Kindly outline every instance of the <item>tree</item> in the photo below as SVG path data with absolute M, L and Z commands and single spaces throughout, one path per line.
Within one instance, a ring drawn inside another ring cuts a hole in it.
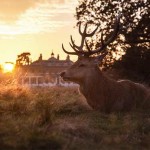
M 32 62 L 31 61 L 29 57 L 31 54 L 29 52 L 25 52 L 19 55 L 18 56 L 17 61 L 16 59 L 16 64 L 17 66 L 28 65 Z
M 96 25 L 100 24 L 100 32 L 104 31 L 102 32 L 107 36 L 104 38 L 108 39 L 107 38 L 111 32 L 111 30 L 113 27 L 115 16 L 121 11 L 122 15 L 120 23 L 120 34 L 116 40 L 115 42 L 114 42 L 108 47 L 109 55 L 106 59 L 104 65 L 105 69 L 109 66 L 114 67 L 119 69 L 124 67 L 126 65 L 125 69 L 130 70 L 136 74 L 137 73 L 144 77 L 149 75 L 150 71 L 149 67 L 150 61 L 149 57 L 150 53 L 150 1 L 146 0 L 81 0 L 78 7 L 76 9 L 76 15 L 77 21 L 78 19 L 77 25 L 81 22 L 85 23 L 86 22 L 90 22 L 88 23 L 92 25 L 96 24 Z M 121 54 L 126 53 L 123 57 L 121 61 L 121 57 L 117 63 L 114 63 L 116 58 L 114 58 L 114 56 L 123 55 Z M 99 36 L 99 32 L 96 39 L 97 39 L 95 46 L 99 45 L 100 38 L 98 38 Z M 132 65 L 133 61 L 130 63 L 132 59 L 136 62 L 136 67 Z M 143 71 L 143 69 L 147 70 L 148 71 Z M 93 38 L 92 42 L 95 40 Z M 135 60 L 135 56 L 136 54 L 136 58 Z M 93 46 L 92 44 L 90 45 Z
M 150 42 L 150 31 L 150 23 L 149 25 L 150 17 L 150 10 L 149 12 L 150 6 L 150 1 L 146 0 L 96 0 L 83 0 L 81 1 L 80 1 L 79 5 L 76 9 L 76 17 L 78 21 L 78 23 L 81 22 L 89 22 L 95 24 L 100 24 L 101 30 L 105 30 L 105 34 L 109 34 L 113 24 L 112 21 L 118 13 L 119 11 L 122 13 L 121 28 L 122 26 L 120 33 L 125 36 L 126 42 L 129 43 Z M 134 31 L 134 35 L 136 38 L 132 39 L 134 29 L 136 29 L 136 28 L 140 29 L 138 33 L 137 32 L 135 33 Z

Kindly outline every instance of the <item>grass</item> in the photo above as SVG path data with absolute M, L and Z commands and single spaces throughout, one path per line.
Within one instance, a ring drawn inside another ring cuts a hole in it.
M 23 88 L 16 86 L 1 86 L 0 91 L 0 149 L 5 150 L 75 150 L 109 150 L 127 150 L 146 150 L 150 149 L 150 114 L 133 112 L 121 114 L 121 113 L 104 114 L 97 111 L 93 110 L 87 105 L 85 100 L 83 96 L 79 94 L 77 88 L 64 88 L 60 87 L 50 88 L 32 88 L 34 89 Z

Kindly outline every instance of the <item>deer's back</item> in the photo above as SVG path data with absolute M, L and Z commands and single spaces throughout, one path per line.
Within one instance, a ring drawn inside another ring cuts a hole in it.
M 95 83 L 88 85 L 83 88 L 80 88 L 81 93 L 84 95 L 87 100 L 88 104 L 94 109 L 95 109 L 106 112 L 123 111 L 130 111 L 132 110 L 141 108 L 146 106 L 148 109 L 150 106 L 150 95 L 147 88 L 144 85 L 132 82 L 133 81 L 126 80 L 118 81 L 118 82 L 111 80 L 106 80 L 104 83 L 100 82 Z
M 150 108 L 149 101 L 150 103 L 150 98 L 149 89 L 143 85 L 138 83 L 135 83 L 129 80 L 121 80 L 123 81 L 118 81 L 118 84 L 121 84 L 123 88 L 124 92 L 122 92 L 124 97 L 125 97 L 124 102 L 124 109 L 126 109 L 126 108 L 130 110 L 145 108 L 145 105 L 147 105 L 146 107 Z

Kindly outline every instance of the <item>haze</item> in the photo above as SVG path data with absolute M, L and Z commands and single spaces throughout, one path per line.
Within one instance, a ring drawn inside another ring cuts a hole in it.
M 64 43 L 65 47 L 69 48 L 68 44 L 70 40 L 70 33 L 75 37 L 78 35 L 77 30 L 75 27 L 76 23 L 75 14 L 75 9 L 78 3 L 78 0 L 18 0 L 1 0 L 0 3 L 0 63 L 8 62 L 15 62 L 17 55 L 23 52 L 30 52 L 32 60 L 33 61 L 37 59 L 42 52 L 43 56 L 43 59 L 48 59 L 52 51 L 56 54 L 54 55 L 60 54 L 60 59 L 65 59 L 66 55 L 61 48 L 61 44 Z M 73 56 L 72 59 L 76 59 Z

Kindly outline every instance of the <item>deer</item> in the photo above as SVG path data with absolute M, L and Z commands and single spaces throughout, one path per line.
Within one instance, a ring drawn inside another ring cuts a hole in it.
M 87 32 L 88 23 L 85 24 L 83 31 L 81 29 L 81 23 L 79 23 L 79 33 L 81 36 L 81 43 L 78 47 L 75 43 L 71 35 L 71 43 L 69 43 L 73 51 L 67 51 L 62 43 L 62 50 L 66 53 L 70 55 L 77 55 L 78 59 L 71 67 L 64 71 L 60 73 L 61 78 L 65 81 L 70 81 L 79 84 L 79 91 L 83 94 L 86 99 L 87 103 L 94 109 L 103 112 L 107 113 L 116 112 L 127 112 L 135 110 L 148 110 L 150 107 L 150 89 L 142 84 L 136 83 L 132 81 L 128 80 L 119 80 L 117 81 L 109 77 L 103 73 L 99 66 L 102 62 L 105 57 L 108 53 L 106 49 L 108 45 L 114 41 L 117 38 L 120 26 L 120 19 L 121 15 L 120 14 L 115 18 L 115 22 L 113 31 L 108 37 L 106 41 L 104 41 L 103 32 L 101 34 L 99 48 L 92 50 L 87 41 L 86 38 L 91 38 L 99 28 L 99 24 L 91 33 Z

